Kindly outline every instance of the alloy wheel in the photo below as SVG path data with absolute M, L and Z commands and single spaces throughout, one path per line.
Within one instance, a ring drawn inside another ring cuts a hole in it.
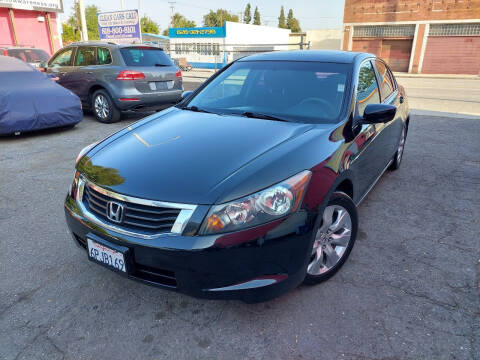
M 397 151 L 397 159 L 396 159 L 398 164 L 401 162 L 404 150 L 405 142 L 405 128 L 403 128 L 402 131 L 401 139 L 400 140 Z
M 108 101 L 104 95 L 100 94 L 96 96 L 94 104 L 96 115 L 102 119 L 106 119 L 108 116 L 110 112 L 109 104 Z
M 326 273 L 334 267 L 341 259 L 345 254 L 345 252 L 350 242 L 352 233 L 352 221 L 349 212 L 343 206 L 337 205 L 331 205 L 326 207 L 322 219 L 322 226 L 318 229 L 312 249 L 311 259 L 306 272 L 311 275 L 318 275 Z

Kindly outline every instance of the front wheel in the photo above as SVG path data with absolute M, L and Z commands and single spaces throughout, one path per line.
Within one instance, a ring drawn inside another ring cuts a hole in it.
M 121 115 L 120 110 L 116 107 L 108 93 L 104 90 L 97 90 L 92 97 L 92 108 L 96 119 L 101 122 L 106 123 L 113 123 L 119 121 Z
M 320 222 L 316 225 L 315 232 L 315 237 L 310 255 L 306 276 L 304 282 L 307 284 L 316 284 L 328 279 L 336 273 L 346 261 L 353 247 L 356 237 L 358 225 L 358 219 L 356 207 L 351 198 L 347 195 L 341 192 L 334 192 L 324 211 Z

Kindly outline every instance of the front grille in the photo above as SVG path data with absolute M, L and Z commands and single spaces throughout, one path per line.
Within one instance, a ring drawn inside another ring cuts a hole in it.
M 181 210 L 175 208 L 171 208 L 151 206 L 117 200 L 96 190 L 90 186 L 85 185 L 83 195 L 83 203 L 90 211 L 103 220 L 131 231 L 135 232 L 139 231 L 146 234 L 154 234 L 170 232 Z M 112 201 L 122 204 L 124 207 L 123 221 L 119 224 L 115 223 L 109 220 L 107 216 L 107 202 Z

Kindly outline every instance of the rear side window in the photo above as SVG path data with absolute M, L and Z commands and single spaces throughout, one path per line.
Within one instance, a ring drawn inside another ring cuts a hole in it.
M 96 65 L 95 48 L 91 47 L 80 47 L 77 52 L 75 62 L 75 66 L 85 66 Z
M 74 48 L 69 48 L 60 52 L 49 64 L 51 66 L 55 65 L 60 66 L 69 66 L 71 63 L 71 59 L 73 52 Z
M 383 62 L 376 60 L 376 67 L 379 74 L 379 82 L 383 101 L 385 99 L 393 93 L 395 89 L 395 87 L 392 81 L 391 73 Z
M 172 66 L 173 64 L 172 60 L 161 50 L 156 48 L 142 47 L 129 47 L 127 48 L 121 48 L 121 53 L 124 60 L 127 66 Z
M 97 48 L 97 53 L 98 63 L 99 65 L 103 65 L 110 64 L 112 61 L 111 55 L 110 51 L 106 48 Z
M 380 98 L 376 79 L 374 70 L 372 65 L 369 60 L 361 65 L 359 75 L 357 91 L 357 107 L 359 115 L 363 116 L 365 108 L 368 104 L 376 104 L 380 103 Z
M 38 49 L 12 49 L 8 50 L 8 55 L 14 57 L 18 58 L 26 62 L 31 62 L 29 63 L 37 62 L 48 61 L 49 57 L 49 56 L 44 50 Z

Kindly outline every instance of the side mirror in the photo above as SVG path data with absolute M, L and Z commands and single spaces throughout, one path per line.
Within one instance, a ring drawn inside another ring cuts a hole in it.
M 46 72 L 47 66 L 47 62 L 45 61 L 41 61 L 43 62 L 40 62 L 39 66 L 39 70 L 43 72 Z
M 184 91 L 182 94 L 182 100 L 184 100 L 190 96 L 193 92 L 194 91 Z
M 395 106 L 387 104 L 370 104 L 365 107 L 363 119 L 362 122 L 371 124 L 378 123 L 385 123 L 390 121 L 394 119 L 396 112 L 397 108 Z

